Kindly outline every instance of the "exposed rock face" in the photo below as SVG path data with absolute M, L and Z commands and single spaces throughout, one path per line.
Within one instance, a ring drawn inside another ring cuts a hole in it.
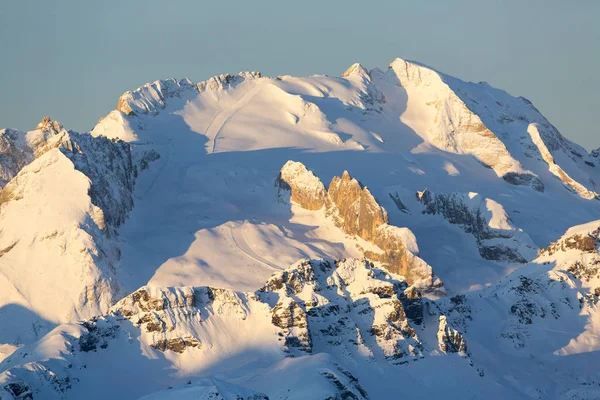
M 259 72 L 254 71 L 250 72 L 242 72 L 236 75 L 224 74 L 212 77 L 206 81 L 198 82 L 195 86 L 198 91 L 201 92 L 209 90 L 214 90 L 225 89 L 236 85 L 246 80 L 250 81 L 252 80 L 261 78 L 262 74 Z
M 283 330 L 285 337 L 285 345 L 288 347 L 295 347 L 308 353 L 312 352 L 312 344 L 306 312 L 293 300 L 289 298 L 286 298 L 276 304 L 272 311 L 272 323 Z
M 71 146 L 60 147 L 64 154 L 72 161 L 76 168 L 87 176 L 92 183 L 89 193 L 93 203 L 102 209 L 107 223 L 114 227 L 121 225 L 133 207 L 133 193 L 135 178 L 135 173 L 129 145 L 122 141 L 113 141 L 104 137 L 95 138 L 87 134 L 79 134 L 71 133 Z
M 194 333 L 194 330 L 188 331 L 188 324 L 201 324 L 204 320 L 203 313 L 208 308 L 221 315 L 232 315 L 240 319 L 245 319 L 248 311 L 244 309 L 243 302 L 253 301 L 244 295 L 227 290 L 207 287 L 162 289 L 146 287 L 140 289 L 126 297 L 114 306 L 111 312 L 115 315 L 120 315 L 131 321 L 139 327 L 151 347 L 162 352 L 169 351 L 182 354 L 186 349 L 194 348 L 198 349 L 202 347 L 202 343 Z
M 403 275 L 410 284 L 415 284 L 422 288 L 439 288 L 443 283 L 434 275 L 430 266 L 418 257 L 418 248 L 413 234 L 408 229 L 389 226 L 387 212 L 377 201 L 368 189 L 346 171 L 339 177 L 333 177 L 327 192 L 319 179 L 301 163 L 288 161 L 282 169 L 276 183 L 281 199 L 283 193 L 289 193 L 293 202 L 306 209 L 317 210 L 324 207 L 326 215 L 332 218 L 334 224 L 347 234 L 359 237 L 376 245 L 383 252 L 365 251 L 365 256 L 375 261 L 381 262 L 390 272 Z
M 421 357 L 422 344 L 411 324 L 420 325 L 423 318 L 421 297 L 417 289 L 409 286 L 405 282 L 392 279 L 384 272 L 371 266 L 368 262 L 354 259 L 337 260 L 334 264 L 329 262 L 303 261 L 287 270 L 274 275 L 257 294 L 266 303 L 277 302 L 273 310 L 273 323 L 281 328 L 288 350 L 293 354 L 298 350 L 305 352 L 318 352 L 323 343 L 353 353 L 362 348 L 369 348 L 371 352 L 380 352 L 393 364 L 406 362 L 408 357 Z M 375 347 L 369 344 L 374 342 Z
M 13 396 L 14 399 L 33 400 L 33 394 L 31 390 L 25 383 L 21 382 L 14 382 L 7 384 L 4 388 L 9 394 Z
M 368 189 L 359 183 L 356 179 L 352 178 L 348 172 L 344 171 L 341 178 L 337 177 L 333 178 L 329 186 L 328 195 L 333 204 L 331 205 L 330 210 L 336 224 L 349 235 L 356 235 L 368 241 L 373 241 L 378 227 L 388 222 L 388 218 L 387 213 L 384 208 L 380 206 Z
M 576 233 L 572 235 L 564 236 L 556 242 L 550 243 L 548 247 L 541 253 L 551 255 L 559 251 L 578 250 L 585 253 L 595 253 L 598 245 L 600 242 L 600 229 L 595 229 L 588 232 Z
M 466 343 L 460 333 L 448 325 L 446 316 L 442 315 L 439 318 L 439 329 L 437 335 L 439 347 L 441 351 L 448 353 L 455 353 L 466 354 L 467 348 Z
M 438 214 L 443 216 L 448 222 L 462 226 L 465 232 L 472 234 L 476 241 L 482 258 L 492 260 L 525 263 L 533 259 L 537 254 L 537 247 L 528 235 L 513 226 L 508 215 L 500 204 L 490 199 L 483 199 L 476 193 L 460 194 L 462 193 L 435 194 L 426 190 L 417 193 L 417 198 L 425 207 L 423 214 Z
M 280 194 L 287 192 L 291 192 L 291 200 L 299 205 L 303 208 L 310 210 L 318 210 L 325 206 L 327 199 L 327 192 L 321 181 L 301 163 L 292 161 L 288 161 L 283 167 L 276 182 Z
M 368 400 L 369 396 L 359 383 L 357 378 L 347 371 L 338 366 L 338 369 L 347 382 L 347 383 L 342 382 L 341 377 L 329 371 L 323 371 L 319 373 L 324 377 L 335 387 L 336 391 L 335 395 L 327 397 L 327 400 Z

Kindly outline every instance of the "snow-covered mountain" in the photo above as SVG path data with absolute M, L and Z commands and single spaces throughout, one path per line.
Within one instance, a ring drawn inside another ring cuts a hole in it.
M 116 107 L 88 133 L 71 132 L 47 117 L 31 132 L 0 130 L 0 361 L 0 398 L 105 398 L 384 399 L 401 392 L 410 398 L 531 398 L 590 399 L 600 397 L 600 377 L 592 365 L 595 351 L 599 350 L 597 301 L 600 294 L 598 236 L 600 159 L 562 136 L 529 101 L 481 83 L 464 82 L 417 63 L 395 59 L 386 71 L 353 65 L 339 77 L 266 77 L 256 72 L 217 76 L 203 82 L 170 79 L 153 82 L 121 96 Z

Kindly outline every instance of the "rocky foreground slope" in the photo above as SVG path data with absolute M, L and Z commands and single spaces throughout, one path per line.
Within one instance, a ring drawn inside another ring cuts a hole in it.
M 246 361 L 256 365 L 256 369 L 246 368 L 245 374 L 260 374 L 259 364 L 280 363 L 288 357 L 296 358 L 321 353 L 329 353 L 340 360 L 319 372 L 320 378 L 315 382 L 298 377 L 304 384 L 315 388 L 314 397 L 324 390 L 332 398 L 348 398 L 365 399 L 369 397 L 357 378 L 338 363 L 384 362 L 392 366 L 415 362 L 436 349 L 442 352 L 467 352 L 461 335 L 449 326 L 445 319 L 440 319 L 439 343 L 426 343 L 419 337 L 424 321 L 423 300 L 418 290 L 365 260 L 350 259 L 330 261 L 302 261 L 284 271 L 274 274 L 263 287 L 252 293 L 242 293 L 213 287 L 191 287 L 171 288 L 143 287 L 112 306 L 109 314 L 75 324 L 59 326 L 37 345 L 19 350 L 3 362 L 2 367 L 5 371 L 0 378 L 5 392 L 19 396 L 26 392 L 33 398 L 71 398 L 86 389 L 83 376 L 101 367 L 101 359 L 110 354 L 115 364 L 131 362 L 124 359 L 137 350 L 150 359 L 163 359 L 153 367 L 140 360 L 140 367 L 149 375 L 130 382 L 128 388 L 114 388 L 103 391 L 103 396 L 125 396 L 140 395 L 161 387 L 160 382 L 148 382 L 148 377 L 159 373 L 165 364 L 187 363 L 186 370 L 198 373 L 210 370 L 212 364 L 235 356 L 241 350 L 251 353 L 244 357 Z M 223 367 L 231 373 L 244 367 L 238 363 Z M 272 393 L 283 388 L 266 386 L 265 391 Z M 287 398 L 304 398 L 294 391 Z M 47 347 L 49 340 L 59 346 Z
M 258 398 L 382 398 L 391 390 L 401 390 L 412 398 L 428 398 L 451 390 L 452 396 L 482 398 L 594 398 L 600 394 L 598 373 L 585 367 L 593 361 L 598 335 L 599 259 L 600 221 L 572 229 L 542 252 L 539 258 L 498 283 L 484 290 L 432 301 L 422 297 L 418 289 L 366 260 L 305 260 L 273 275 L 259 290 L 245 293 L 210 287 L 187 287 L 173 288 L 143 287 L 120 301 L 106 315 L 77 323 L 59 326 L 38 343 L 19 350 L 3 362 L 0 380 L 4 393 L 23 398 L 77 398 L 85 394 L 90 398 L 114 396 L 130 398 L 161 390 L 156 398 L 168 398 L 169 392 L 213 393 L 203 377 L 209 374 L 232 377 L 240 396 L 247 392 Z M 110 386 L 89 394 L 89 384 L 100 376 L 104 379 L 126 379 L 127 384 Z M 165 368 L 174 369 L 172 378 L 161 377 Z M 457 388 L 454 380 L 460 376 L 466 385 Z M 569 374 L 555 373 L 556 369 L 567 368 Z M 110 362 L 113 367 L 103 371 Z
M 591 366 L 598 348 L 598 222 L 600 165 L 597 151 L 589 152 L 562 136 L 529 101 L 481 83 L 464 82 L 417 63 L 395 59 L 386 70 L 353 65 L 340 77 L 267 77 L 257 72 L 217 76 L 202 82 L 171 79 L 152 82 L 123 95 L 114 109 L 88 133 L 71 132 L 47 117 L 32 132 L 0 129 L 0 398 L 165 398 L 181 396 L 260 399 L 387 398 L 393 392 L 412 398 L 597 398 L 600 378 Z

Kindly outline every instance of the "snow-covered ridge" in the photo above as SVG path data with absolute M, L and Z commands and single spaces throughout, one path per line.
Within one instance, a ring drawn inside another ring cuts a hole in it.
M 2 318 L 31 321 L 20 325 L 12 323 L 0 328 L 3 339 L 9 342 L 26 342 L 47 331 L 52 325 L 98 314 L 107 310 L 120 295 L 120 288 L 115 277 L 116 265 L 121 255 L 116 239 L 118 229 L 133 206 L 134 172 L 129 145 L 121 141 L 112 141 L 106 138 L 66 131 L 58 122 L 45 118 L 36 130 L 20 136 L 30 149 L 31 162 L 20 169 L 15 177 L 7 183 L 0 194 L 0 223 L 4 227 L 0 233 L 0 308 L 7 308 Z
M 598 197 L 597 193 L 589 190 L 580 183 L 574 180 L 558 165 L 556 163 L 550 149 L 551 148 L 555 151 L 561 150 L 561 143 L 557 140 L 551 140 L 556 138 L 548 135 L 547 127 L 543 127 L 532 122 L 528 127 L 527 132 L 531 135 L 531 139 L 538 149 L 543 159 L 549 165 L 549 170 L 569 188 L 584 198 L 591 199 Z M 542 139 L 542 134 L 539 129 L 542 128 L 546 140 Z M 563 138 L 559 134 L 558 138 Z M 593 181 L 590 182 L 595 185 Z M 550 147 L 545 143 L 548 143 Z
M 117 110 L 126 115 L 149 114 L 156 115 L 160 110 L 165 108 L 167 99 L 178 97 L 182 97 L 187 91 L 194 91 L 201 92 L 209 90 L 223 90 L 236 85 L 245 80 L 257 79 L 263 76 L 258 72 L 241 72 L 236 75 L 223 74 L 198 83 L 194 83 L 190 80 L 186 78 L 179 80 L 173 78 L 162 80 L 158 80 L 152 83 L 148 83 L 133 91 L 126 92 L 119 98 L 118 103 Z

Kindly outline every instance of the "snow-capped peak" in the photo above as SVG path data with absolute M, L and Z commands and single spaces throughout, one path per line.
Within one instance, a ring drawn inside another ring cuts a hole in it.
M 342 77 L 358 76 L 365 77 L 369 79 L 370 79 L 370 77 L 368 71 L 359 63 L 355 63 L 349 67 L 342 75 Z

